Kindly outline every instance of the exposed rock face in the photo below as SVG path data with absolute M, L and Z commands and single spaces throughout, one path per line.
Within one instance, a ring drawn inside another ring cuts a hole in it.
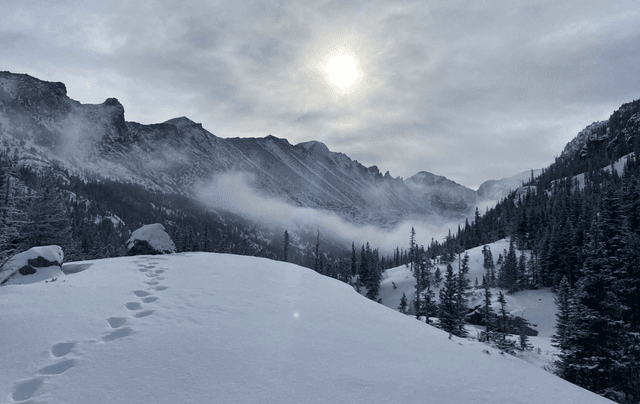
M 162 224 L 156 223 L 157 224 L 146 225 L 133 232 L 126 244 L 126 255 L 130 256 L 141 255 L 154 255 L 175 253 L 176 249 L 173 242 Z
M 42 247 L 35 247 L 12 257 L 0 268 L 0 284 L 24 284 L 33 283 L 63 275 L 61 268 L 64 261 L 64 255 L 60 246 L 44 246 Z

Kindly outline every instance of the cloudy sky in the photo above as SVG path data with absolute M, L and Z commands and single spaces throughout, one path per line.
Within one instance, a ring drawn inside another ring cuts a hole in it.
M 640 98 L 640 2 L 603 0 L 379 1 L 221 1 L 103 0 L 97 1 L 3 0 L 0 16 L 0 69 L 66 83 L 69 96 L 83 103 L 101 103 L 108 97 L 117 97 L 125 107 L 127 120 L 153 124 L 185 115 L 219 137 L 283 137 L 294 143 L 316 139 L 364 164 L 406 178 L 424 169 L 475 189 L 486 179 L 497 179 L 550 164 L 568 141 L 590 122 L 605 119 L 623 103 Z M 335 85 L 326 67 L 335 55 L 348 55 L 355 64 L 356 81 L 348 87 Z

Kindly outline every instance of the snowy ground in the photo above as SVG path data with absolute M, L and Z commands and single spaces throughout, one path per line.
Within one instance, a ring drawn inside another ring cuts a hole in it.
M 83 271 L 60 277 L 54 282 L 0 287 L 0 402 L 53 403 L 279 403 L 467 403 L 471 402 L 492 403 L 604 403 L 610 401 L 572 385 L 517 358 L 501 354 L 483 344 L 468 339 L 448 339 L 446 333 L 363 298 L 346 285 L 294 265 L 252 257 L 199 253 L 164 256 L 128 257 L 67 264 L 67 272 Z
M 549 288 L 534 290 L 526 290 L 510 295 L 503 291 L 507 304 L 507 309 L 511 314 L 523 317 L 531 322 L 535 329 L 539 332 L 538 336 L 530 338 L 530 342 L 535 348 L 533 352 L 522 354 L 522 358 L 541 367 L 548 367 L 549 363 L 554 360 L 553 355 L 557 352 L 556 348 L 552 347 L 550 338 L 555 332 L 555 325 L 557 308 L 554 300 L 554 296 Z M 380 295 L 383 305 L 396 310 L 400 302 L 403 293 L 405 293 L 409 301 L 413 301 L 415 294 L 415 280 L 409 268 L 404 266 L 405 265 L 385 271 L 380 289 Z M 477 277 L 480 284 L 485 271 L 483 265 L 482 246 L 467 250 L 470 258 L 469 262 L 470 270 L 469 275 L 472 285 Z M 510 246 L 507 238 L 494 243 L 489 244 L 495 262 L 500 254 Z M 469 302 L 470 308 L 483 302 L 483 292 L 481 288 L 474 293 L 474 297 Z M 498 313 L 499 305 L 496 300 L 499 289 L 492 289 L 494 309 Z M 444 277 L 446 265 L 438 265 Z M 476 329 L 471 327 L 470 336 L 476 336 Z M 439 288 L 434 288 L 435 296 L 437 300 Z M 455 272 L 458 268 L 457 260 L 453 264 Z M 522 252 L 517 251 L 518 258 Z M 396 289 L 392 288 L 395 282 Z M 540 348 L 540 354 L 536 348 Z M 498 269 L 496 265 L 496 274 Z

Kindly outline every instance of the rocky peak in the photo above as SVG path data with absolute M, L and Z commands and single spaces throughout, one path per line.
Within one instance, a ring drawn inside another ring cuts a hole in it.
M 317 155 L 328 155 L 330 152 L 329 148 L 323 143 L 318 141 L 313 140 L 313 141 L 304 142 L 296 144 L 295 147 L 301 147 L 305 149 L 311 153 Z
M 175 126 L 179 129 L 183 129 L 183 128 L 192 126 L 201 125 L 196 123 L 188 118 L 184 116 L 181 117 L 173 118 L 164 122 L 164 124 L 170 124 Z

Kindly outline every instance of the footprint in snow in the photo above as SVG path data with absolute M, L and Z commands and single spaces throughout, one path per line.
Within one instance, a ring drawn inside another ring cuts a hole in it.
M 142 307 L 141 303 L 137 302 L 129 302 L 125 304 L 125 307 L 131 311 L 140 310 Z
M 147 269 L 143 267 L 144 268 L 139 268 L 137 269 L 141 272 L 147 272 Z
M 46 375 L 57 375 L 61 374 L 65 372 L 71 368 L 77 365 L 76 359 L 68 359 L 55 364 L 50 365 L 43 368 L 38 371 L 39 374 Z
M 32 397 L 33 395 L 42 384 L 44 379 L 42 378 L 36 378 L 24 381 L 17 384 L 12 395 L 13 400 L 17 402 L 24 401 Z
M 71 350 L 75 347 L 76 343 L 74 342 L 63 342 L 61 343 L 56 344 L 51 348 L 51 352 L 53 356 L 57 357 L 61 357 L 66 355 L 71 352 Z
M 155 286 L 153 289 L 157 291 L 163 291 L 169 288 L 167 287 L 169 286 Z
M 154 271 L 156 274 L 161 274 L 165 272 L 166 271 L 162 269 L 159 269 Z
M 148 285 L 155 286 L 153 285 L 157 285 L 160 283 L 156 281 L 146 281 L 144 282 Z
M 124 327 L 122 328 L 116 329 L 116 330 L 103 336 L 102 339 L 104 342 L 108 342 L 116 340 L 127 336 L 132 334 L 134 330 L 129 327 Z
M 150 296 L 142 299 L 143 302 L 146 303 L 151 303 L 156 301 L 157 299 L 158 301 L 158 297 Z
M 127 322 L 126 318 L 122 317 L 110 317 L 107 321 L 111 327 L 112 328 L 114 329 L 119 328 Z
M 44 378 L 39 377 L 17 383 L 11 396 L 14 402 L 22 402 L 31 398 L 44 382 Z M 40 375 L 53 376 L 61 374 L 78 364 L 77 359 L 68 359 L 42 368 L 38 372 Z M 68 355 L 77 344 L 74 342 L 61 342 L 52 346 L 50 350 L 52 355 L 57 358 Z
M 150 295 L 150 292 L 145 291 L 141 290 L 137 290 L 132 292 L 133 293 L 138 297 L 145 297 Z
M 141 318 L 149 316 L 154 313 L 155 310 L 145 310 L 143 311 L 137 312 L 134 316 L 134 317 L 139 318 Z

